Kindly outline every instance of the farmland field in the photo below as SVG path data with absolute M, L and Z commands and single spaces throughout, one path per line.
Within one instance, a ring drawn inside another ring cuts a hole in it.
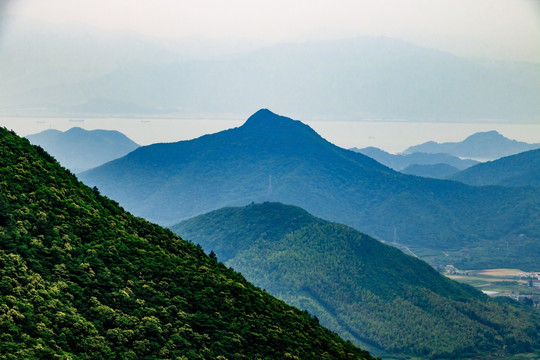
M 518 269 L 484 269 L 482 270 L 466 270 L 460 271 L 456 274 L 446 275 L 448 277 L 459 282 L 468 284 L 486 292 L 494 292 L 508 296 L 527 295 L 540 296 L 540 287 L 531 287 L 527 286 L 528 281 L 526 277 L 519 277 L 518 274 L 524 274 L 526 273 Z

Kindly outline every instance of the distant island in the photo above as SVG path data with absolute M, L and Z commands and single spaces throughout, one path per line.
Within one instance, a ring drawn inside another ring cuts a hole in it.
M 123 134 L 117 131 L 105 130 L 93 130 L 89 131 L 78 127 L 74 127 L 64 132 L 53 129 L 49 129 L 39 133 L 26 136 L 33 144 L 42 146 L 45 150 L 52 154 L 61 164 L 75 173 L 78 173 L 93 168 L 125 155 L 139 147 L 140 146 Z M 84 120 L 79 120 L 71 119 L 70 122 L 84 122 Z
M 477 159 L 492 160 L 530 150 L 540 148 L 540 144 L 531 144 L 509 139 L 505 137 L 496 131 L 490 131 L 473 134 L 464 140 L 460 142 L 437 143 L 432 141 L 422 144 L 410 147 L 404 151 L 404 154 L 410 154 L 418 152 L 429 153 L 444 153 L 460 157 Z

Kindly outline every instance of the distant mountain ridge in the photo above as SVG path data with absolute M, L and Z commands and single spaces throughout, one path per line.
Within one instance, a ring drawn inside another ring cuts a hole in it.
M 540 114 L 540 70 L 536 64 L 513 62 L 489 62 L 461 57 L 390 38 L 365 36 L 351 39 L 270 45 L 263 43 L 195 39 L 173 42 L 129 33 L 100 31 L 87 27 L 78 28 L 49 24 L 34 25 L 27 19 L 26 23 L 9 30 L 0 53 L 0 74 L 4 80 L 0 85 L 0 100 L 5 108 L 56 114 L 87 112 L 91 114 L 105 114 L 105 109 L 92 105 L 92 99 L 100 99 L 104 102 L 123 104 L 112 108 L 112 114 L 133 114 L 162 112 L 177 113 L 242 113 L 247 109 L 257 109 L 262 104 L 285 113 L 347 119 L 370 118 L 398 118 L 406 120 L 459 121 L 466 119 L 502 119 L 514 122 L 534 122 Z M 43 61 L 31 62 L 37 56 L 41 56 Z
M 496 131 L 487 131 L 473 134 L 460 142 L 455 142 L 437 143 L 432 141 L 422 144 L 410 147 L 404 151 L 404 154 L 409 154 L 417 152 L 432 153 L 445 153 L 460 157 L 493 160 L 505 156 L 511 155 L 530 150 L 540 148 L 540 144 L 531 144 L 509 139 L 505 137 Z
M 454 167 L 460 170 L 462 170 L 478 163 L 477 161 L 469 159 L 461 159 L 455 156 L 443 153 L 427 153 L 415 152 L 404 154 L 392 154 L 375 147 L 367 147 L 365 148 L 351 148 L 350 150 L 361 153 L 372 158 L 385 165 L 395 170 L 400 171 L 411 165 L 433 165 L 443 163 Z
M 391 241 L 397 232 L 400 241 L 434 264 L 453 264 L 461 268 L 514 267 L 535 269 L 540 250 L 536 245 L 540 236 L 540 224 L 534 214 L 540 213 L 540 190 L 500 187 L 489 189 L 468 186 L 457 182 L 421 178 L 401 174 L 361 154 L 340 148 L 323 139 L 307 125 L 264 109 L 253 114 L 243 126 L 187 141 L 141 147 L 126 156 L 79 175 L 80 179 L 118 201 L 131 212 L 164 224 L 169 224 L 225 206 L 242 206 L 251 202 L 280 201 L 300 206 L 320 217 L 350 225 L 380 239 Z M 498 251 L 509 243 L 515 244 L 507 251 Z
M 224 57 L 249 51 L 267 45 L 264 41 L 241 39 L 217 40 L 200 38 L 166 39 L 143 35 L 128 31 L 99 29 L 82 23 L 69 23 L 55 24 L 26 17 L 0 14 L 3 32 L 0 55 L 0 76 L 3 80 L 0 86 L 0 104 L 8 110 L 12 107 L 25 108 L 38 116 L 50 115 L 109 114 L 105 109 L 95 105 L 95 99 L 101 99 L 102 103 L 112 105 L 112 114 L 129 114 L 142 113 L 151 114 L 163 110 L 164 106 L 153 106 L 147 103 L 130 100 L 128 94 L 138 90 L 126 88 L 117 96 L 105 96 L 90 85 L 95 81 L 102 81 L 109 74 L 121 68 L 149 64 L 159 65 L 197 60 L 202 61 L 216 57 Z M 51 90 L 55 88 L 63 89 L 61 93 Z M 73 86 L 77 91 L 77 95 L 72 94 Z
M 533 186 L 540 187 L 540 149 L 523 152 L 518 154 L 505 157 L 489 162 L 479 164 L 451 176 L 450 179 L 477 186 L 491 185 L 512 186 Z
M 75 173 L 81 172 L 98 166 L 125 155 L 139 147 L 140 146 L 123 134 L 117 131 L 107 130 L 86 130 L 79 127 L 74 127 L 64 132 L 53 129 L 46 130 L 36 134 L 26 136 L 33 144 L 41 146 L 58 160 L 61 164 Z
M 176 233 L 201 245 L 208 252 L 213 251 L 222 262 L 245 275 L 249 280 L 291 304 L 306 309 L 317 316 L 321 323 L 358 345 L 369 344 L 371 353 L 384 358 L 395 356 L 413 356 L 423 358 L 461 358 L 498 351 L 503 345 L 516 343 L 511 352 L 531 350 L 540 339 L 534 328 L 540 325 L 540 316 L 531 309 L 525 311 L 497 303 L 473 288 L 450 280 L 435 271 L 424 262 L 403 253 L 351 228 L 317 218 L 297 207 L 275 203 L 262 203 L 243 207 L 223 208 L 185 221 L 170 228 Z

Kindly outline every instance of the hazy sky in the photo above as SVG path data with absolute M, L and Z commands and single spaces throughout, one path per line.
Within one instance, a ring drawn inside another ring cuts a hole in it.
M 74 21 L 109 29 L 129 29 L 141 33 L 167 37 L 199 36 L 210 37 L 240 37 L 257 38 L 275 41 L 300 41 L 310 39 L 326 39 L 364 35 L 381 35 L 395 37 L 462 55 L 509 59 L 519 59 L 540 62 L 540 0 L 275 0 L 271 1 L 245 0 L 212 1 L 206 0 L 48 0 L 0 0 L 2 13 L 22 15 L 56 23 Z

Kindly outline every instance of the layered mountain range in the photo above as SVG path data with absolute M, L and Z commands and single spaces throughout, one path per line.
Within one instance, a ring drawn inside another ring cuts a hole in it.
M 407 174 L 442 179 L 455 174 L 458 172 L 478 163 L 479 162 L 471 159 L 461 159 L 452 155 L 441 153 L 424 153 L 416 152 L 408 154 L 392 154 L 375 147 L 368 147 L 364 148 L 351 148 L 350 150 L 361 153 L 376 160 L 381 163 L 393 169 Z
M 141 147 L 124 157 L 79 175 L 82 180 L 123 204 L 129 211 L 162 224 L 172 224 L 186 218 L 222 207 L 272 200 L 298 205 L 318 216 L 350 225 L 379 239 L 400 242 L 433 264 L 450 264 L 469 268 L 504 267 L 535 269 L 540 252 L 536 244 L 540 236 L 540 190 L 531 188 L 475 187 L 455 182 L 409 176 L 397 172 L 361 154 L 340 148 L 326 141 L 305 124 L 273 113 L 268 110 L 259 110 L 240 127 L 186 141 Z

